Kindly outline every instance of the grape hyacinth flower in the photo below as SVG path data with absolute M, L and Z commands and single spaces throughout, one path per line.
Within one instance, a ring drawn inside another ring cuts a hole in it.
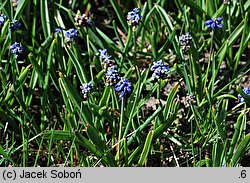
M 81 91 L 82 89 L 83 97 L 86 98 L 87 98 L 88 94 L 92 92 L 93 86 L 94 85 L 90 82 L 88 83 L 86 83 L 81 86 L 80 87 Z
M 79 12 L 78 10 L 77 14 L 74 19 L 75 20 L 75 24 L 77 27 L 81 27 L 79 26 L 85 25 L 87 27 L 91 27 L 92 25 L 92 21 L 88 16 L 84 14 L 81 16 L 80 10 Z
M 116 83 L 115 90 L 118 92 L 120 92 L 119 99 L 123 98 L 126 93 L 131 93 L 132 90 L 131 89 L 132 85 L 128 79 L 127 78 L 123 78 L 123 76 L 117 85 Z
M 10 27 L 9 27 L 11 31 L 19 30 L 19 29 L 21 26 L 20 22 L 19 24 L 17 20 L 13 20 L 10 24 Z
M 249 97 L 250 97 L 250 88 L 244 87 L 243 90 L 244 93 Z M 238 95 L 238 99 L 239 99 L 241 103 L 245 102 L 244 98 L 239 94 Z
M 115 66 L 112 66 L 108 68 L 106 74 L 106 83 L 110 86 L 112 86 L 117 83 L 117 82 L 120 78 L 120 77 L 117 70 L 116 71 Z
M 24 49 L 21 45 L 20 47 L 20 44 L 16 42 L 10 46 L 10 51 L 11 53 L 16 55 L 16 57 L 21 53 L 22 53 Z
M 99 49 L 97 55 L 101 58 L 102 62 L 102 63 L 104 66 L 105 71 L 108 67 L 109 67 L 113 66 L 115 62 L 112 58 L 112 56 L 111 56 L 107 53 L 107 49 Z
M 67 42 L 74 41 L 74 40 L 76 37 L 78 33 L 78 31 L 72 28 L 68 30 L 67 30 L 65 34 L 65 41 Z
M 213 18 L 211 19 L 206 21 L 205 23 L 207 27 L 213 29 L 211 30 L 215 30 L 217 28 L 223 28 L 223 26 L 220 22 L 224 19 L 221 17 L 215 19 Z
M 187 33 L 180 36 L 179 35 L 179 40 L 181 47 L 182 50 L 186 50 L 190 48 L 192 39 L 192 37 L 189 33 L 188 31 Z
M 151 71 L 153 71 L 153 75 L 152 76 L 154 80 L 157 79 L 164 79 L 166 77 L 166 73 L 169 71 L 169 67 L 168 66 L 164 64 L 162 60 L 158 60 L 160 61 L 153 62 L 153 66 L 151 67 Z
M 141 19 L 141 15 L 139 14 L 140 10 L 138 8 L 134 8 L 132 11 L 128 12 L 127 18 L 128 22 L 129 25 L 132 26 L 137 26 L 139 23 Z
M 57 35 L 59 32 L 64 30 L 64 28 L 60 27 L 56 27 L 55 30 L 54 35 Z
M 87 27 L 91 27 L 92 26 L 92 22 L 91 18 L 90 18 L 85 15 L 82 15 L 85 17 L 82 17 L 86 20 L 85 25 Z
M 2 26 L 4 24 L 6 17 L 4 14 L 1 14 L 0 17 L 0 26 Z
M 99 55 L 102 60 L 109 59 L 112 57 L 109 55 L 108 56 L 107 49 L 99 49 L 97 55 Z

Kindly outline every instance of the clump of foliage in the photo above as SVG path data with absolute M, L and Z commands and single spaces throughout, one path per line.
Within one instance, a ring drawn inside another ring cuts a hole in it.
M 87 167 L 102 166 L 167 166 L 196 167 L 249 166 L 245 160 L 249 155 L 250 142 L 249 113 L 250 98 L 249 67 L 249 15 L 250 5 L 249 1 L 234 1 L 180 0 L 168 1 L 164 0 L 132 1 L 119 0 L 101 1 L 22 0 L 16 1 L 2 0 L 0 8 L 0 158 L 0 166 L 83 166 Z

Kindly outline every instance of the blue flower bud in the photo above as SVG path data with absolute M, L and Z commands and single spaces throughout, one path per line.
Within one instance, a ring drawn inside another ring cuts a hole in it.
M 215 19 L 213 18 L 211 19 L 206 21 L 205 23 L 207 27 L 213 29 L 211 30 L 215 30 L 217 28 L 223 28 L 223 26 L 220 22 L 224 19 L 221 17 Z
M 21 53 L 22 53 L 24 49 L 21 45 L 20 47 L 20 44 L 16 42 L 10 46 L 10 51 L 11 53 L 16 55 L 17 56 Z
M 65 41 L 67 42 L 74 41 L 74 40 L 76 37 L 78 33 L 78 31 L 72 28 L 68 30 L 67 30 L 65 34 Z

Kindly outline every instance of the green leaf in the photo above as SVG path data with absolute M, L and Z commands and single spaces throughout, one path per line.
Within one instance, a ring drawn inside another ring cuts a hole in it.
M 232 139 L 229 150 L 228 157 L 230 160 L 233 155 L 236 145 L 240 138 L 240 128 L 243 122 L 243 116 L 246 114 L 242 113 L 238 116 L 238 117 L 237 121 L 235 125 L 235 129 Z
M 48 2 L 47 0 L 43 0 L 41 1 L 40 2 L 40 8 L 41 18 L 42 26 L 45 38 L 49 37 L 50 33 L 51 34 L 50 24 L 49 13 Z
M 181 2 L 189 7 L 197 14 L 202 18 L 204 17 L 202 16 L 207 14 L 206 13 L 201 7 L 197 5 L 198 4 L 193 1 L 189 0 L 180 0 L 180 2 Z M 208 15 L 207 18 L 209 18 Z
M 111 166 L 116 166 L 116 164 L 114 158 L 111 154 L 108 147 L 105 142 L 101 139 L 98 133 L 94 128 L 93 126 L 89 125 L 87 125 L 86 128 L 87 134 L 90 139 L 93 143 L 100 151 L 101 152 L 107 156 L 108 161 Z
M 150 131 L 147 136 L 143 149 L 141 156 L 138 163 L 138 166 L 143 166 L 146 162 L 148 155 L 149 152 L 151 148 L 152 138 L 153 140 L 154 131 Z
M 246 153 L 248 148 L 249 148 L 250 138 L 250 134 L 248 134 L 240 143 L 237 148 L 234 154 L 233 155 L 232 159 L 230 163 L 231 168 L 232 167 L 236 166 L 239 161 Z
M 213 167 L 221 167 L 221 156 L 224 156 L 223 152 L 222 154 L 223 150 L 223 144 L 218 141 L 218 138 L 213 144 L 212 153 L 212 157 Z
M 245 102 L 250 105 L 250 97 L 242 90 L 240 86 L 239 85 L 236 89 L 237 92 L 243 97 Z
M 140 132 L 147 127 L 147 126 L 151 121 L 155 119 L 158 114 L 162 111 L 162 108 L 161 107 L 157 107 L 159 108 L 146 120 L 143 124 L 139 126 L 135 132 L 129 139 L 127 144 L 130 145 L 132 143 L 133 139 L 137 138 L 136 137 L 139 133 Z
M 88 79 L 85 68 L 83 67 L 83 63 L 80 63 L 80 60 L 75 57 L 77 56 L 75 56 L 73 51 L 65 45 L 65 49 L 74 65 L 75 68 L 78 76 L 80 80 L 81 83 L 87 83 L 88 81 Z
M 104 144 L 102 140 L 99 136 L 96 130 L 91 125 L 87 125 L 86 127 L 86 131 L 88 136 L 93 143 L 93 144 L 97 145 L 96 146 L 100 151 L 100 152 L 104 153 L 107 149 L 108 150 L 107 146 Z
M 69 81 L 62 73 L 59 73 L 60 78 L 59 79 L 59 83 L 63 84 L 64 90 L 68 95 L 78 109 L 80 113 L 80 114 L 83 118 L 85 126 L 87 123 L 92 124 L 89 111 L 85 105 L 81 105 L 82 100 L 75 88 Z
M 173 101 L 175 96 L 176 96 L 177 92 L 178 92 L 179 84 L 176 84 L 172 89 L 169 94 L 164 108 L 163 113 L 164 118 L 168 118 L 170 115 L 170 113 L 171 107 L 169 106 L 173 105 Z
M 16 82 L 12 84 L 6 95 L 6 98 L 5 96 L 4 102 L 7 102 L 13 94 L 13 92 L 15 92 L 19 90 L 24 84 L 26 79 L 27 79 L 28 75 L 29 72 L 32 66 L 32 64 L 31 64 L 27 66 L 20 74 Z M 15 86 L 16 85 L 18 86 Z
M 214 13 L 213 18 L 217 18 L 221 16 L 222 16 L 226 9 L 226 6 L 223 2 L 222 4 L 218 10 Z
M 133 162 L 137 160 L 138 159 L 139 159 L 140 154 L 141 150 L 142 152 L 143 144 L 140 144 L 133 152 L 129 157 L 128 160 L 128 166 L 131 166 Z
M 228 46 L 229 48 L 238 38 L 242 32 L 244 27 L 244 20 L 242 20 L 242 21 L 235 29 L 225 42 L 223 44 L 218 51 L 216 55 L 216 56 L 221 57 L 223 56 L 225 48 L 223 48 Z
M 4 150 L 2 146 L 0 144 L 0 154 L 9 161 L 13 164 L 14 164 L 14 162 L 8 155 Z
M 40 80 L 43 81 L 44 74 L 42 70 L 40 65 L 38 63 L 38 61 L 37 61 L 32 53 L 31 52 L 28 56 L 28 57 L 30 61 L 34 67 L 36 72 L 37 72 L 38 75 Z
M 73 137 L 72 133 L 70 131 L 56 130 L 47 130 L 43 133 L 44 139 L 50 139 L 51 137 L 51 135 L 53 135 L 53 139 L 56 140 L 58 140 L 71 141 L 71 140 Z
M 29 0 L 19 0 L 17 8 L 15 13 L 14 20 L 18 20 L 22 13 L 25 7 Z
M 125 17 L 125 16 L 122 11 L 116 0 L 110 0 L 111 3 L 115 11 L 118 18 L 122 25 L 125 30 L 127 30 L 127 23 Z

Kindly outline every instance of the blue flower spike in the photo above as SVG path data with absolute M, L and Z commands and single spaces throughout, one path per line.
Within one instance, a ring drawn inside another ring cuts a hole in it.
M 81 91 L 82 89 L 83 96 L 85 99 L 89 96 L 87 95 L 92 92 L 93 88 L 93 84 L 90 82 L 88 83 L 86 83 L 81 86 L 80 87 Z
M 152 76 L 154 80 L 157 79 L 164 79 L 166 77 L 168 70 L 169 72 L 169 67 L 161 60 L 153 62 L 153 64 L 151 68 L 151 72 L 152 70 L 153 72 Z
M 224 18 L 220 17 L 215 19 L 213 18 L 211 19 L 206 21 L 205 23 L 207 27 L 213 30 L 215 30 L 217 28 L 221 28 L 222 30 L 223 26 L 221 23 L 221 22 L 223 19 Z
M 180 36 L 179 35 L 179 40 L 181 47 L 182 50 L 188 50 L 191 46 L 192 37 L 189 33 L 188 31 L 187 33 Z
M 250 97 L 250 88 L 244 87 L 243 90 L 244 93 L 249 97 Z M 239 93 L 238 95 L 238 99 L 240 100 L 240 104 L 241 103 L 245 102 L 245 100 Z
M 9 27 L 11 31 L 19 30 L 21 26 L 21 22 L 20 24 L 17 20 L 13 20 L 10 24 L 10 27 Z
M 75 24 L 78 28 L 79 27 L 83 25 L 84 25 L 84 26 L 89 28 L 92 27 L 92 22 L 91 17 L 90 19 L 87 15 L 83 14 L 81 17 L 81 14 L 79 10 L 78 10 L 76 15 L 74 19 L 75 20 Z
M 0 17 L 0 26 L 4 26 L 3 25 L 5 21 L 6 17 L 4 14 L 1 14 Z
M 72 28 L 68 30 L 65 32 L 65 41 L 68 42 L 73 42 L 78 34 L 78 31 Z
M 18 57 L 20 53 L 21 54 L 23 52 L 24 48 L 22 46 L 21 47 L 19 43 L 16 42 L 10 46 L 10 51 L 13 55 L 14 53 L 16 57 Z
M 132 11 L 128 12 L 127 18 L 129 26 L 133 26 L 135 28 L 139 23 L 141 19 L 140 10 L 138 8 L 134 8 Z
M 106 74 L 106 83 L 110 86 L 111 86 L 115 85 L 120 78 L 118 71 L 115 69 L 115 66 L 110 66 L 112 67 L 108 67 Z
M 107 49 L 99 49 L 97 55 L 103 60 L 109 59 L 112 57 L 107 53 Z
M 125 95 L 127 93 L 131 93 L 132 89 L 131 90 L 132 85 L 130 81 L 126 78 L 122 77 L 118 84 L 116 84 L 115 89 L 115 91 L 120 92 L 119 99 L 122 99 Z
M 115 62 L 112 58 L 112 56 L 107 53 L 107 49 L 99 49 L 97 55 L 101 58 L 102 62 L 102 63 L 104 66 L 105 71 L 108 67 L 112 67 L 115 63 Z

